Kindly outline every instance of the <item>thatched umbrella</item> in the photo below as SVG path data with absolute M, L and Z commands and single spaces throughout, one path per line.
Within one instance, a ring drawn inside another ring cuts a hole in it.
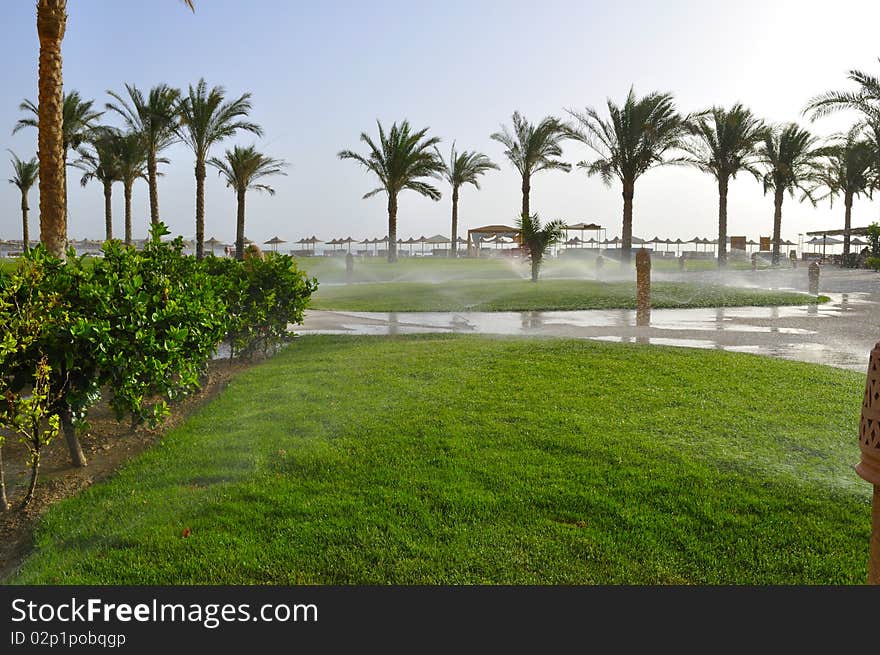
M 272 251 L 277 251 L 278 244 L 282 243 L 286 243 L 286 240 L 281 239 L 277 235 L 264 242 L 263 244 L 272 245 Z

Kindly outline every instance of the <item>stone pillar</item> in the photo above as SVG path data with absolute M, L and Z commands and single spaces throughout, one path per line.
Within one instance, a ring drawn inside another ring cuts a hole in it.
M 598 255 L 595 261 L 596 275 L 597 279 L 602 279 L 602 273 L 604 265 L 604 258 L 602 255 Z
M 791 252 L 790 250 L 790 260 L 792 268 L 793 269 L 797 269 L 798 265 L 797 255 L 796 251 L 792 250 Z
M 346 256 L 346 282 L 350 285 L 353 279 L 354 269 L 354 258 L 350 252 Z
M 751 257 L 751 270 L 756 272 L 757 268 L 757 254 L 752 252 Z
M 651 293 L 651 260 L 649 251 L 644 248 L 637 250 L 636 259 L 636 271 L 637 303 L 636 326 L 648 326 L 650 322 L 651 301 L 650 297 Z
M 808 270 L 809 290 L 809 294 L 817 296 L 819 292 L 819 285 L 820 267 L 818 263 L 814 261 L 809 265 Z
M 678 262 L 680 272 L 681 271 L 685 271 L 686 269 L 686 254 L 685 256 L 684 254 L 679 257 Z
M 855 469 L 859 476 L 873 485 L 872 522 L 872 530 L 869 546 L 869 563 L 868 584 L 880 584 L 880 342 L 878 342 L 870 353 L 864 398 L 862 406 L 859 428 L 859 443 L 861 458 Z

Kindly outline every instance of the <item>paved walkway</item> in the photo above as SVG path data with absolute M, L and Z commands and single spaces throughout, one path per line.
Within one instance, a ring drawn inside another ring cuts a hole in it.
M 634 310 L 607 310 L 528 312 L 383 313 L 308 311 L 303 325 L 295 331 L 300 334 L 318 333 L 386 335 L 434 332 L 449 333 L 571 337 L 610 341 L 682 346 L 753 353 L 865 371 L 870 350 L 880 338 L 880 274 L 870 271 L 855 271 L 824 267 L 821 275 L 820 292 L 832 298 L 831 302 L 817 306 L 762 307 L 672 310 L 668 309 L 652 310 L 650 327 L 636 327 Z M 807 291 L 807 270 L 803 267 L 796 270 L 735 273 L 736 285 Z M 718 282 L 718 274 L 713 273 L 687 274 L 682 280 Z

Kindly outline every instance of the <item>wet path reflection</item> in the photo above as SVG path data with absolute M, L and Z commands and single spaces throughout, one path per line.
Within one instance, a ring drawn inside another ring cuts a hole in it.
M 479 334 L 582 338 L 616 342 L 679 346 L 752 353 L 864 371 L 871 348 L 880 337 L 880 294 L 865 291 L 841 293 L 831 293 L 823 291 L 832 301 L 819 306 L 749 307 L 694 309 L 653 309 L 649 327 L 635 327 L 635 310 L 611 310 L 524 312 L 493 312 L 387 313 L 308 311 L 304 325 L 296 328 L 298 334 L 399 335 L 421 333 Z

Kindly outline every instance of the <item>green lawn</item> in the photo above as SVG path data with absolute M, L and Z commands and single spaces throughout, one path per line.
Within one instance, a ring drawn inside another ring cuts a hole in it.
M 429 335 L 410 337 L 302 337 L 276 357 L 236 377 L 225 391 L 112 478 L 52 507 L 36 530 L 34 551 L 12 582 L 32 584 L 385 584 L 389 583 L 690 584 L 855 584 L 865 582 L 870 520 L 870 489 L 851 469 L 858 456 L 856 432 L 865 376 L 853 372 L 741 354 L 571 340 L 534 340 Z
M 535 283 L 526 280 L 462 281 L 449 281 L 438 284 L 411 282 L 319 286 L 310 303 L 310 308 L 328 310 L 369 311 L 519 311 L 636 308 L 635 282 L 604 283 L 589 280 L 545 279 Z M 656 308 L 793 305 L 815 302 L 817 298 L 798 293 L 656 281 L 652 286 L 652 306 Z M 819 300 L 828 301 L 823 295 Z

